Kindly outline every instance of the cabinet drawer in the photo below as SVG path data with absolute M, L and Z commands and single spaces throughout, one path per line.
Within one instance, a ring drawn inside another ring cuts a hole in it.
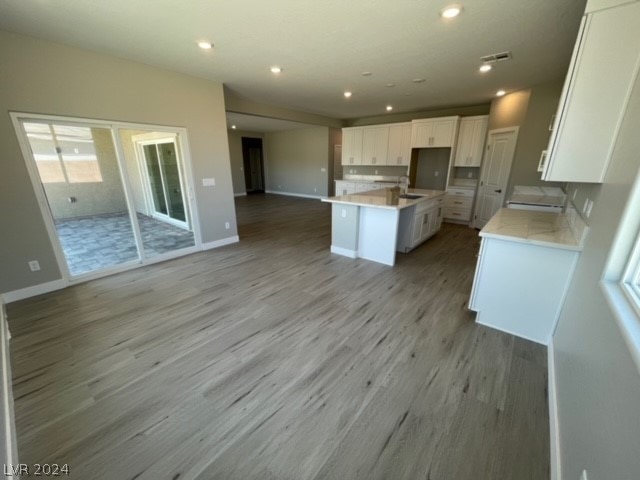
M 465 197 L 461 196 L 458 197 L 454 196 L 447 196 L 445 206 L 449 208 L 458 209 L 471 209 L 473 199 L 469 197 Z
M 475 193 L 475 189 L 473 189 L 451 188 L 450 187 L 447 191 L 447 197 L 453 196 L 458 197 L 466 197 L 473 198 Z
M 471 217 L 471 209 L 457 209 L 446 207 L 444 209 L 443 215 L 445 218 L 454 219 L 465 221 L 469 221 Z

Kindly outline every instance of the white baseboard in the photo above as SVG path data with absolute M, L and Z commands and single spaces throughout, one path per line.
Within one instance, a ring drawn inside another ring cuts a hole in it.
M 331 245 L 331 250 L 330 248 L 331 253 L 333 253 L 351 258 L 357 258 L 357 251 Z
M 51 292 L 65 288 L 68 286 L 68 282 L 63 279 L 59 279 L 53 281 L 5 293 L 2 295 L 6 303 L 10 303 L 31 297 Z
M 318 199 L 328 198 L 326 196 L 322 196 L 305 194 L 288 192 L 266 190 L 265 193 L 275 194 L 289 196 L 305 198 Z
M 561 474 L 560 437 L 558 417 L 557 402 L 556 376 L 554 346 L 552 338 L 547 348 L 548 366 L 548 395 L 550 431 L 550 462 L 551 480 L 561 480 Z
M 247 196 L 247 193 L 245 192 L 241 192 L 243 193 L 235 193 L 234 196 L 236 197 L 243 196 Z
M 239 242 L 239 236 L 238 235 L 229 237 L 218 240 L 212 242 L 202 243 L 202 250 L 207 250 L 216 248 L 235 243 Z

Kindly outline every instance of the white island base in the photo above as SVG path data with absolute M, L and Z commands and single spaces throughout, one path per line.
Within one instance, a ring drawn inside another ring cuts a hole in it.
M 409 190 L 409 193 L 420 197 L 409 199 L 400 199 L 398 205 L 387 205 L 384 190 L 376 190 L 359 194 L 334 197 L 322 200 L 332 203 L 332 239 L 331 252 L 352 258 L 361 258 L 391 266 L 395 264 L 396 250 L 406 252 L 437 232 L 441 223 L 430 219 L 441 219 L 441 214 L 444 191 L 424 190 Z M 406 238 L 412 243 L 408 246 Z M 421 231 L 416 231 L 417 224 Z

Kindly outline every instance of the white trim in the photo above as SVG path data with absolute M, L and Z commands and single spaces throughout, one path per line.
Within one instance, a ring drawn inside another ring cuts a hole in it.
M 202 243 L 201 250 L 208 250 L 216 248 L 235 243 L 239 242 L 239 235 L 234 235 L 236 236 L 229 237 L 214 241 L 210 242 Z
M 332 253 L 344 256 L 351 258 L 358 258 L 357 251 L 331 245 L 330 251 Z
M 47 293 L 62 289 L 68 286 L 68 280 L 62 279 L 56 280 L 28 287 L 1 294 L 4 298 L 5 302 L 9 303 Z
M 11 337 L 6 318 L 4 303 L 0 296 L 0 344 L 2 395 L 2 415 L 4 423 L 4 440 L 2 461 L 7 465 L 17 465 L 18 461 L 17 440 L 15 427 L 14 404 L 12 385 L 12 378 L 10 362 L 10 346 L 9 342 Z
M 247 196 L 247 193 L 245 192 L 241 192 L 243 193 L 236 193 L 235 192 L 234 197 Z
M 288 192 L 278 191 L 266 190 L 265 193 L 281 195 L 288 196 L 299 197 L 303 198 L 320 199 L 327 198 L 326 196 L 322 196 L 305 194 Z
M 550 434 L 550 480 L 561 480 L 562 473 L 561 466 L 560 443 L 560 436 L 558 415 L 556 377 L 555 356 L 553 339 L 552 338 L 547 348 L 548 368 L 548 398 L 549 412 Z

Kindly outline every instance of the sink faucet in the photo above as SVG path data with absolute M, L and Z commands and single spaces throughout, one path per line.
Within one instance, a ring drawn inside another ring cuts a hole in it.
M 401 179 L 405 178 L 406 180 L 406 182 L 402 182 L 405 195 L 408 191 L 408 188 L 410 184 L 410 179 L 408 175 L 400 175 L 397 180 L 397 185 L 400 186 L 401 180 Z

